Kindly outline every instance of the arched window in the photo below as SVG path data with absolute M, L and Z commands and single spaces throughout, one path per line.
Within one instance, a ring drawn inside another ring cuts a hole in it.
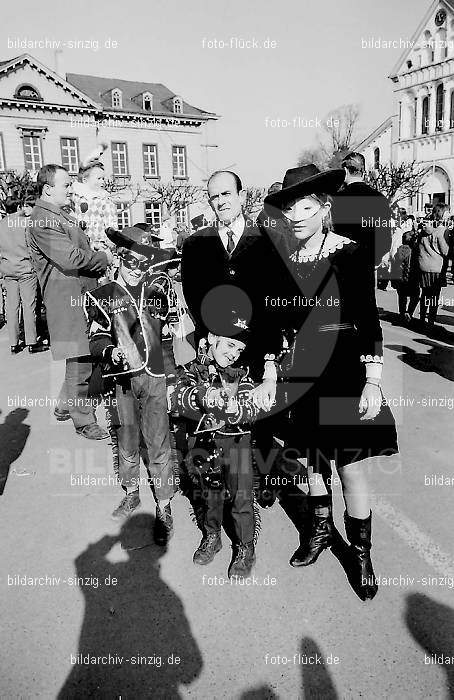
M 380 165 L 380 151 L 379 147 L 376 147 L 374 150 L 374 169 L 378 169 Z
M 443 122 L 444 100 L 444 91 L 443 84 L 439 84 L 436 91 L 436 130 L 439 131 L 443 130 Z
M 152 111 L 153 107 L 153 96 L 150 92 L 147 92 L 143 93 L 143 109 L 146 111 Z
M 15 98 L 20 99 L 30 100 L 37 101 L 37 100 L 41 101 L 42 97 L 35 87 L 29 84 L 22 84 L 16 89 Z
M 173 110 L 175 114 L 181 114 L 183 111 L 183 103 L 181 98 L 179 97 L 174 97 L 173 102 Z
M 122 94 L 121 90 L 117 89 L 113 89 L 112 92 L 112 107 L 117 108 L 122 108 Z
M 429 96 L 425 96 L 422 102 L 422 110 L 421 133 L 423 134 L 428 134 L 429 128 Z

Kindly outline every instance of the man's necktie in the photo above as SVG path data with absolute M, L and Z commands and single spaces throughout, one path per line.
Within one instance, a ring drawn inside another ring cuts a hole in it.
M 233 250 L 235 249 L 235 245 L 233 237 L 234 236 L 233 232 L 229 230 L 227 233 L 228 240 L 226 250 L 229 255 L 232 254 Z

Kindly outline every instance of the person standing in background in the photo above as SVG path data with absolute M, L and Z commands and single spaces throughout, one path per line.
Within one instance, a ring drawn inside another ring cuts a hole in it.
M 48 348 L 38 344 L 36 321 L 36 310 L 38 286 L 37 276 L 31 261 L 26 239 L 27 217 L 28 208 L 20 209 L 17 201 L 9 197 L 5 203 L 7 215 L 0 223 L 0 269 L 4 277 L 4 282 L 7 294 L 7 325 L 9 336 L 11 354 L 18 354 L 24 347 L 19 343 L 21 307 L 24 321 L 25 341 L 30 353 L 39 352 Z
M 410 323 L 418 303 L 420 294 L 417 258 L 417 245 L 414 236 L 410 230 L 402 232 L 402 241 L 391 257 L 391 285 L 396 290 L 398 297 L 398 306 L 400 321 L 404 325 Z
M 375 266 L 379 265 L 384 255 L 391 249 L 392 216 L 388 200 L 378 191 L 365 182 L 365 160 L 363 154 L 352 152 L 345 157 L 342 162 L 342 167 L 345 171 L 345 181 L 343 186 L 333 198 L 332 216 L 335 233 L 348 238 L 357 242 L 368 250 L 372 262 Z
M 420 322 L 425 325 L 427 315 L 427 324 L 429 328 L 434 328 L 436 319 L 441 289 L 446 283 L 443 278 L 442 271 L 449 252 L 449 233 L 442 221 L 446 205 L 437 203 L 433 208 L 430 222 L 424 224 L 418 248 L 418 259 L 420 274 L 421 297 L 420 302 Z

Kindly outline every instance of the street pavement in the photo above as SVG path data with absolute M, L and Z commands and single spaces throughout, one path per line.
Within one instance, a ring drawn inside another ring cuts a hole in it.
M 212 565 L 196 568 L 191 559 L 200 537 L 182 495 L 173 500 L 176 533 L 166 552 L 152 544 L 153 502 L 148 489 L 142 487 L 142 507 L 122 529 L 109 518 L 122 493 L 114 484 L 85 486 L 80 480 L 112 474 L 108 441 L 90 442 L 75 434 L 70 423 L 57 423 L 49 406 L 20 407 L 20 399 L 56 397 L 64 364 L 51 362 L 50 354 L 10 356 L 5 327 L 0 332 L 0 465 L 11 466 L 0 506 L 2 551 L 0 611 L 2 628 L 0 698 L 180 698 L 252 700 L 256 698 L 454 698 L 454 547 L 453 471 L 454 288 L 443 289 L 444 305 L 439 315 L 446 332 L 433 338 L 395 324 L 396 292 L 378 292 L 385 339 L 384 394 L 392 402 L 399 429 L 400 455 L 367 467 L 374 500 L 373 560 L 382 584 L 374 601 L 364 605 L 351 590 L 341 565 L 331 552 L 325 552 L 315 566 L 297 571 L 287 563 L 297 544 L 297 532 L 278 505 L 262 512 L 262 528 L 257 547 L 257 562 L 249 585 L 229 585 L 226 574 L 231 552 L 227 538 Z M 343 504 L 339 485 L 335 487 L 335 519 L 342 534 Z M 100 423 L 104 424 L 104 409 L 98 408 Z

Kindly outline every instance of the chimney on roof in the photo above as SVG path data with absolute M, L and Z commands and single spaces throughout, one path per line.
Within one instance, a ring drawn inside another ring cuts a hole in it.
M 62 49 L 56 49 L 54 52 L 54 70 L 61 78 L 66 79 L 64 70 L 63 51 Z

